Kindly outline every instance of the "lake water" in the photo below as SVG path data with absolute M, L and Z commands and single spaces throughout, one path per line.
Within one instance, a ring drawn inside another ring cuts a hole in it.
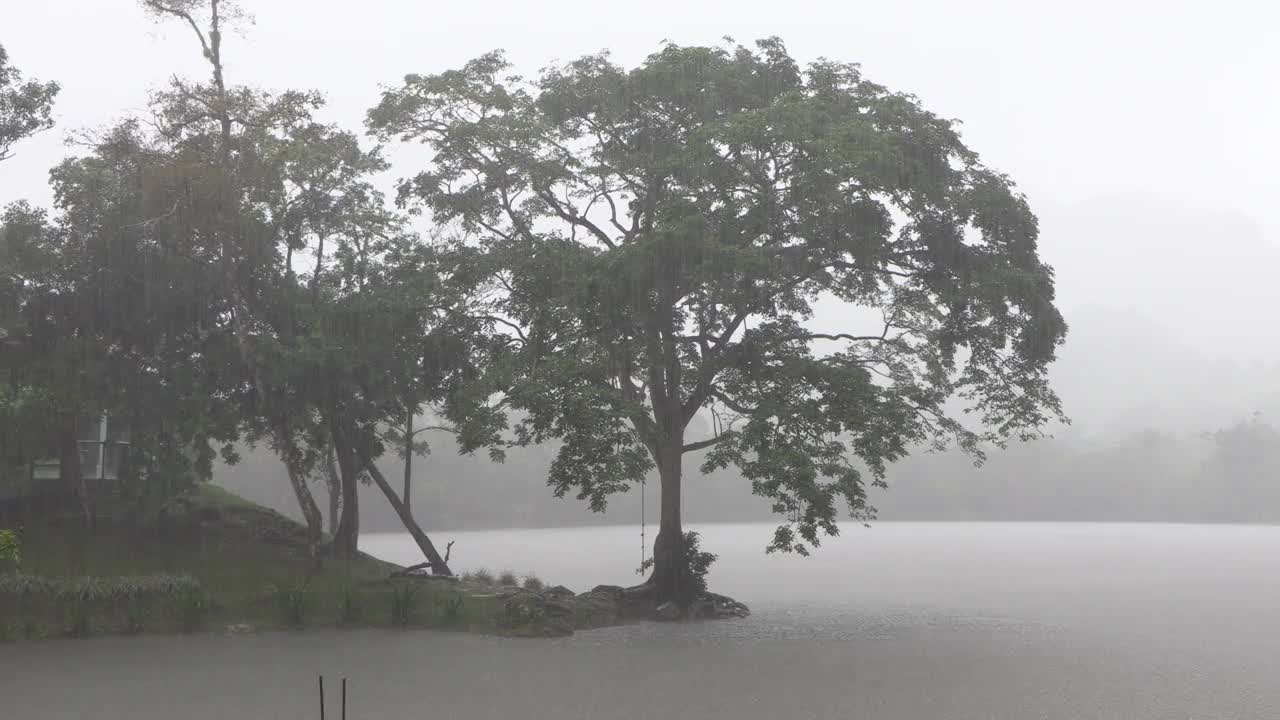
M 585 632 L 564 640 L 510 640 L 427 632 L 332 631 L 244 636 L 110 638 L 0 646 L 0 717 L 15 720 L 55 718 L 317 718 L 315 676 L 349 677 L 349 719 L 482 719 L 863 719 L 1198 718 L 1280 718 L 1280 527 L 1078 524 L 880 523 L 869 529 L 851 526 L 809 558 L 764 556 L 771 525 L 718 525 L 701 528 L 705 548 L 719 554 L 711 586 L 752 606 L 748 620 L 684 625 L 645 624 Z M 542 579 L 581 591 L 600 583 L 631 584 L 640 558 L 638 527 L 445 534 L 436 541 L 454 540 L 453 568 L 535 570 Z M 417 550 L 405 535 L 373 535 L 364 540 L 365 550 L 399 563 L 414 561 Z

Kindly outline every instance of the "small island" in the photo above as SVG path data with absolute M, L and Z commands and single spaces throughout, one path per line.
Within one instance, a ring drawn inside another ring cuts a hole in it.
M 358 551 L 349 558 L 312 557 L 305 527 L 270 509 L 255 505 L 215 485 L 204 483 L 166 502 L 161 510 L 144 522 L 124 515 L 103 518 L 88 532 L 80 516 L 52 514 L 14 534 L 16 560 L 0 558 L 0 641 L 119 634 L 216 632 L 237 633 L 326 627 L 432 629 L 522 637 L 559 637 L 578 630 L 665 616 L 629 599 L 622 587 L 600 586 L 578 594 L 562 586 L 546 586 L 537 577 L 474 572 L 455 577 L 418 574 Z M 747 608 L 719 596 L 707 595 L 696 611 L 697 618 L 745 617 Z

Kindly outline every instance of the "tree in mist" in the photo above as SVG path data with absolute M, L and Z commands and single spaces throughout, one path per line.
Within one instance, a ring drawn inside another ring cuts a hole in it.
M 1250 521 L 1272 520 L 1280 515 L 1280 432 L 1266 420 L 1261 412 L 1256 412 L 1249 418 L 1207 435 L 1212 442 L 1212 453 L 1205 463 L 1203 482 L 1209 506 L 1217 508 L 1221 518 Z
M 8 55 L 4 47 L 0 44 L 0 162 L 12 156 L 12 147 L 19 141 L 53 126 L 52 112 L 53 102 L 61 88 L 56 82 L 23 81 L 21 73 L 9 63 Z
M 407 229 L 404 216 L 390 210 L 370 178 L 386 167 L 376 148 L 364 149 L 355 135 L 316 121 L 312 113 L 323 104 L 316 93 L 290 91 L 275 95 L 226 83 L 222 40 L 227 17 L 239 17 L 236 6 L 223 0 L 143 0 L 144 7 L 160 18 L 180 20 L 194 32 L 213 77 L 205 84 L 176 80 L 151 103 L 164 144 L 200 155 L 190 164 L 198 176 L 212 178 L 205 211 L 191 217 L 190 232 L 206 240 L 212 261 L 205 269 L 216 281 L 226 307 L 224 331 L 234 340 L 241 379 L 242 421 L 249 438 L 266 442 L 283 460 L 314 546 L 320 545 L 323 517 L 307 483 L 317 475 L 330 481 L 330 512 L 340 515 L 332 528 L 332 547 L 344 554 L 356 552 L 359 533 L 359 484 L 372 480 L 384 493 L 437 572 L 449 571 L 408 508 L 373 463 L 383 452 L 386 427 L 420 411 L 424 403 L 437 403 L 452 411 L 481 404 L 454 402 L 453 377 L 471 364 L 477 339 L 485 336 L 486 328 L 458 314 L 470 287 L 453 270 L 446 242 L 434 247 Z M 485 422 L 467 423 L 459 437 L 470 450 L 495 438 Z M 471 415 L 458 411 L 448 415 L 453 421 Z
M 865 485 L 882 483 L 886 466 L 920 443 L 955 442 L 975 454 L 981 444 L 1034 436 L 1061 408 L 1044 375 L 1067 328 L 1053 304 L 1052 273 L 1037 257 L 1037 219 L 1007 178 L 983 166 L 948 122 L 924 110 L 916 100 L 864 80 L 856 66 L 821 59 L 802 69 L 776 38 L 749 47 L 683 47 L 670 44 L 630 71 L 597 54 L 544 72 L 535 82 L 512 76 L 500 52 L 434 76 L 410 75 L 369 113 L 369 126 L 381 137 L 423 142 L 435 153 L 428 169 L 400 184 L 401 197 L 482 247 L 495 290 L 492 314 L 510 328 L 516 361 L 490 372 L 507 375 L 504 403 L 521 413 L 514 430 L 523 442 L 560 441 L 548 482 L 558 495 L 573 491 L 599 509 L 656 464 L 661 481 L 661 518 L 652 573 L 638 591 L 669 599 L 689 587 L 681 506 L 684 453 L 710 448 L 703 471 L 732 466 L 785 518 L 768 549 L 803 553 L 836 530 L 842 504 L 855 519 L 872 518 Z M 805 326 L 819 297 L 879 314 L 875 328 L 821 334 Z M 717 430 L 707 437 L 686 437 L 686 428 L 699 412 L 712 415 Z M 973 411 L 980 427 L 971 429 L 947 412 L 956 399 Z
M 4 245 L 19 291 L 7 308 L 19 341 L 7 345 L 4 359 L 12 394 L 20 402 L 7 408 L 19 441 L 5 444 L 20 464 L 46 457 L 59 457 L 62 480 L 81 494 L 88 521 L 94 516 L 89 484 L 82 482 L 78 446 L 81 419 L 107 411 L 114 423 L 131 428 L 131 463 L 121 470 L 121 481 L 143 502 L 158 482 L 176 488 L 193 476 L 208 476 L 212 460 L 208 441 L 234 439 L 236 422 L 225 403 L 227 349 L 214 329 L 221 304 L 200 259 L 205 249 L 181 220 L 192 208 L 192 184 L 176 185 L 186 158 L 154 143 L 132 122 L 127 122 L 86 143 L 89 152 L 59 164 L 52 172 L 56 215 L 17 204 L 6 213 L 3 225 Z
M 0 454 L 0 480 L 5 480 L 13 467 L 19 467 L 50 438 L 51 399 L 46 388 L 37 385 L 22 371 L 34 367 L 25 314 L 32 299 L 40 294 L 41 278 L 47 277 L 50 255 L 47 214 L 20 201 L 4 208 L 0 223 L 0 370 L 7 374 L 0 388 Z M 12 148 L 17 142 L 52 126 L 52 106 L 60 87 L 54 82 L 22 81 L 21 73 L 9 63 L 7 51 L 0 44 L 0 162 L 12 156 Z

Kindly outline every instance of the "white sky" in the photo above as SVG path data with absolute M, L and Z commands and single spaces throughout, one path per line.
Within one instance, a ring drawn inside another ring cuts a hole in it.
M 918 95 L 929 109 L 964 122 L 963 136 L 988 164 L 1013 176 L 1042 217 L 1045 257 L 1059 269 L 1059 291 L 1065 308 L 1100 302 L 1141 304 L 1165 326 L 1187 328 L 1186 339 L 1214 330 L 1213 341 L 1229 352 L 1280 348 L 1276 307 L 1258 307 L 1262 284 L 1280 285 L 1280 218 L 1275 211 L 1280 161 L 1280 4 L 1259 0 L 1227 0 L 1218 3 L 1141 0 L 935 0 L 883 2 L 789 0 L 785 2 L 658 0 L 628 5 L 569 0 L 454 2 L 402 0 L 241 0 L 257 22 L 226 42 L 229 81 L 273 89 L 314 88 L 327 93 L 330 118 L 358 130 L 381 85 L 395 84 L 406 72 L 441 72 L 491 49 L 504 48 L 522 73 L 532 75 L 543 64 L 609 48 L 623 65 L 635 64 L 667 38 L 683 44 L 716 42 L 726 34 L 742 42 L 777 34 L 802 62 L 821 56 L 861 63 L 868 79 Z M 64 89 L 57 106 L 58 129 L 16 146 L 16 157 L 0 165 L 0 204 L 19 198 L 48 203 L 47 170 L 69 151 L 61 143 L 67 130 L 102 126 L 144 106 L 146 94 L 173 73 L 204 76 L 206 71 L 188 30 L 174 23 L 156 24 L 144 16 L 135 0 L 0 0 L 0 41 L 26 76 L 60 81 Z M 1277 273 L 1255 271 L 1244 290 L 1232 276 L 1234 263 L 1258 266 L 1257 257 L 1270 257 Z M 412 154 L 391 153 L 396 176 L 413 173 Z M 1209 284 L 1198 299 L 1184 286 L 1197 280 Z M 1146 196 L 1142 203 L 1113 202 L 1132 193 Z M 1150 267 L 1117 265 L 1116 257 L 1148 263 Z M 1143 273 L 1160 275 L 1145 285 Z
M 638 62 L 665 38 L 684 43 L 713 43 L 726 34 L 742 41 L 776 33 L 801 60 L 824 56 L 862 63 L 868 77 L 896 89 L 917 93 L 937 113 L 963 120 L 966 139 L 990 164 L 1011 174 L 1038 205 L 1070 203 L 1094 194 L 1137 190 L 1165 194 L 1196 205 L 1241 211 L 1275 237 L 1278 222 L 1266 210 L 1280 185 L 1271 174 L 1279 159 L 1280 12 L 1275 3 L 1245 0 L 1219 2 L 977 0 L 917 2 L 652 0 L 627 9 L 579 0 L 452 2 L 296 0 L 243 0 L 257 23 L 229 41 L 230 79 L 271 88 L 306 87 L 326 91 L 336 119 L 354 125 L 376 100 L 379 85 L 394 83 L 405 73 L 442 71 L 492 48 L 505 48 L 520 68 L 530 74 L 544 63 L 610 47 L 623 64 Z M 0 0 L 0 40 L 27 76 L 56 79 L 66 87 L 58 105 L 60 131 L 103 124 L 143 105 L 147 89 L 157 87 L 172 72 L 205 74 L 187 31 L 174 24 L 156 25 L 144 17 L 135 0 Z M 57 131 L 18 147 L 19 156 L 0 167 L 0 198 L 44 196 L 44 171 L 64 153 Z

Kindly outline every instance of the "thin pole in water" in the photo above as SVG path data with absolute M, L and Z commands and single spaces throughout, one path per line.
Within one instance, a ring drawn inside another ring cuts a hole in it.
M 325 707 L 324 684 L 323 675 L 319 675 L 320 709 L 320 720 L 325 720 Z
M 341 720 L 346 720 L 347 690 L 347 680 L 344 676 L 341 683 Z

